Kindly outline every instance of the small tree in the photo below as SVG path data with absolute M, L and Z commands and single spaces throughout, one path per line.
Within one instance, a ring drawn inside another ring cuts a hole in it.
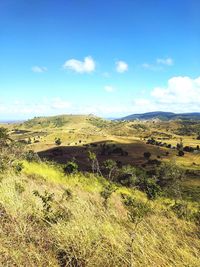
M 108 201 L 112 194 L 112 193 L 116 191 L 116 189 L 113 184 L 109 183 L 111 184 L 109 184 L 106 186 L 105 187 L 101 192 L 102 193 L 100 193 L 102 197 L 104 200 L 104 202 L 103 203 L 106 208 L 108 207 Z
M 60 138 L 56 138 L 55 140 L 55 144 L 59 146 L 60 144 L 61 146 L 61 142 L 62 143 Z
M 117 163 L 114 161 L 110 159 L 109 159 L 103 162 L 104 169 L 105 168 L 108 172 L 108 179 L 111 180 L 113 172 L 117 169 Z
M 92 167 L 92 172 L 95 173 L 102 175 L 99 164 L 98 160 L 95 153 L 90 151 L 88 153 L 89 162 L 90 160 Z
M 130 187 L 135 185 L 137 181 L 136 173 L 136 169 L 132 166 L 130 165 L 126 165 L 122 167 L 117 178 L 118 182 L 119 182 L 123 185 L 128 186 Z
M 180 139 L 180 143 L 177 143 L 177 149 L 178 151 L 182 151 L 183 149 L 183 142 L 181 137 Z
M 178 156 L 182 157 L 183 155 L 184 157 L 184 152 L 181 150 L 178 151 Z
M 150 159 L 151 155 L 151 153 L 149 152 L 144 152 L 144 154 L 143 154 L 145 159 L 148 160 Z
M 64 168 L 64 171 L 70 174 L 72 173 L 76 173 L 78 170 L 78 164 L 76 162 L 72 161 L 68 161 Z
M 181 189 L 180 191 L 181 181 L 184 179 L 185 175 L 185 171 L 174 163 L 173 162 L 167 163 L 165 162 L 164 164 L 163 162 L 157 170 L 156 179 L 157 177 L 157 182 L 160 187 L 165 190 L 169 193 L 174 197 L 181 197 Z
M 28 150 L 30 151 L 25 152 L 23 156 L 25 160 L 27 160 L 29 162 L 34 162 L 32 161 L 36 162 L 39 162 L 40 160 L 40 159 L 37 153 L 36 153 L 32 150 Z
M 11 141 L 11 138 L 10 137 L 7 129 L 3 127 L 0 127 L 0 145 L 1 147 L 6 145 L 8 141 Z

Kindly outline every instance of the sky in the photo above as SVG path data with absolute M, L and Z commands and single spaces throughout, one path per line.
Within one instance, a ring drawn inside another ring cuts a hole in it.
M 61 0 L 0 0 L 0 120 L 31 118 L 35 116 L 44 116 L 60 114 L 93 114 L 104 117 L 119 117 L 134 113 L 140 113 L 152 111 L 193 112 L 200 112 L 200 0 Z

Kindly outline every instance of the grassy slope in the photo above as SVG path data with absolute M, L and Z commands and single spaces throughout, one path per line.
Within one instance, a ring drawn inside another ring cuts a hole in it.
M 134 224 L 128 219 L 127 210 L 123 205 L 120 193 L 131 194 L 139 203 L 147 201 L 145 195 L 137 190 L 120 187 L 112 196 L 106 209 L 103 203 L 100 193 L 107 182 L 102 178 L 97 178 L 92 175 L 83 176 L 83 173 L 72 176 L 65 176 L 59 168 L 42 163 L 25 163 L 23 173 L 18 176 L 11 172 L 1 175 L 0 192 L 0 252 L 0 265 L 5 266 L 111 266 L 145 266 L 196 267 L 200 265 L 198 257 L 200 250 L 200 243 L 197 234 L 198 230 L 194 223 L 179 219 L 169 210 L 170 200 L 164 199 L 149 202 L 150 212 L 138 226 L 136 230 Z M 42 193 L 46 190 L 56 195 L 52 205 L 54 211 L 58 210 L 69 211 L 70 217 L 64 217 L 56 223 L 50 224 L 46 223 L 41 219 L 44 217 L 41 199 L 32 194 L 35 189 Z M 66 199 L 64 192 L 69 188 L 72 192 L 72 198 Z

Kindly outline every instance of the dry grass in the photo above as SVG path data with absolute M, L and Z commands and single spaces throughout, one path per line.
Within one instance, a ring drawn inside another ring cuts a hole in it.
M 107 182 L 102 178 L 98 178 L 89 174 L 87 178 L 81 174 L 65 176 L 59 168 L 43 163 L 24 163 L 25 168 L 22 174 L 16 175 L 11 172 L 2 174 L 0 186 L 0 266 L 78 266 L 85 267 L 102 266 L 122 267 L 130 266 L 185 267 L 196 267 L 200 265 L 199 257 L 200 247 L 198 236 L 198 228 L 194 223 L 179 219 L 171 212 L 166 204 L 167 200 L 161 199 L 149 202 L 150 212 L 142 221 L 135 230 L 135 224 L 130 221 L 127 215 L 127 208 L 122 204 L 121 193 L 128 194 L 135 198 L 138 202 L 146 202 L 146 196 L 137 190 L 121 187 L 112 195 L 107 208 L 103 204 L 103 200 L 99 193 Z M 49 193 L 54 193 L 54 199 L 51 204 L 53 212 L 62 211 L 64 216 L 52 223 L 44 219 L 43 207 L 41 199 L 33 194 L 34 189 L 44 195 L 45 189 Z M 66 190 L 72 191 L 72 197 L 67 197 Z

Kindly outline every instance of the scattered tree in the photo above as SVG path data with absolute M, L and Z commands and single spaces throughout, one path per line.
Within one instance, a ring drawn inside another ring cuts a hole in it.
M 114 161 L 110 159 L 107 160 L 103 162 L 103 166 L 108 172 L 108 179 L 111 180 L 112 180 L 112 176 L 113 172 L 117 169 L 117 165 L 116 161 Z
M 60 144 L 61 146 L 61 142 L 62 143 L 60 138 L 56 138 L 55 140 L 55 144 L 59 146 Z
M 148 160 L 150 159 L 151 155 L 151 153 L 149 152 L 144 152 L 144 154 L 143 154 L 145 159 Z

